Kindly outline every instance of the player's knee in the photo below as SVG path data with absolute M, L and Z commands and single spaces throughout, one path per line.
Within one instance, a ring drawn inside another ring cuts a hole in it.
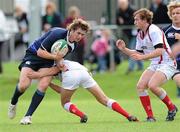
M 18 86 L 20 91 L 23 92 L 29 87 L 29 84 L 25 82 L 19 82 Z
M 152 91 L 156 90 L 157 89 L 157 85 L 154 83 L 148 83 L 148 88 Z
M 140 92 L 144 91 L 146 89 L 146 85 L 141 83 L 142 84 L 138 83 L 136 87 L 137 87 L 137 91 Z

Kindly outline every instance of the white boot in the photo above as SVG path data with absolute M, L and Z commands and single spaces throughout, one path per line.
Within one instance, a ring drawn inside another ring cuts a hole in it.
M 10 102 L 8 109 L 8 116 L 11 120 L 12 119 L 16 116 L 16 105 L 12 105 Z
M 32 124 L 31 117 L 32 116 L 26 116 L 22 118 L 20 122 L 20 124 L 25 125 L 27 125 Z

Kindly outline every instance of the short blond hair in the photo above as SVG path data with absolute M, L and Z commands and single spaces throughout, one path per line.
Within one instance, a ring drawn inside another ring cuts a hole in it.
M 79 19 L 74 19 L 74 21 L 72 23 L 67 26 L 67 29 L 71 31 L 72 30 L 77 30 L 79 28 L 87 32 L 89 32 L 90 28 L 89 23 L 82 19 L 78 18 Z
M 51 1 L 50 0 L 47 4 L 45 9 L 46 9 L 47 12 L 48 8 L 52 9 L 54 12 L 57 10 L 55 3 Z
M 71 17 L 79 17 L 80 15 L 80 9 L 76 6 L 71 6 L 68 11 L 68 16 Z
M 170 18 L 171 20 L 172 18 L 172 10 L 176 8 L 180 7 L 180 2 L 178 1 L 173 1 L 169 3 L 167 7 L 168 7 L 168 14 Z
M 138 10 L 133 13 L 134 18 L 137 14 L 139 15 L 141 20 L 146 20 L 147 22 L 147 23 L 151 24 L 152 22 L 153 17 L 153 13 L 149 10 L 146 8 L 142 8 Z

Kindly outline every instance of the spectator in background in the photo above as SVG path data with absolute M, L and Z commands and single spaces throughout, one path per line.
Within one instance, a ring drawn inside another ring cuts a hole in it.
M 153 23 L 156 24 L 162 24 L 171 23 L 171 21 L 168 16 L 167 11 L 168 11 L 167 7 L 163 2 L 163 0 L 153 0 L 152 5 L 151 3 L 150 9 L 153 13 Z
M 168 6 L 168 14 L 171 20 L 172 20 L 172 24 L 169 25 L 163 28 L 164 33 L 165 33 L 167 40 L 171 48 L 175 46 L 178 41 L 180 41 L 180 2 L 173 1 L 175 2 L 170 2 L 170 4 Z M 180 83 L 178 83 L 180 79 L 180 50 L 179 53 L 175 56 L 176 58 L 177 63 L 177 67 L 178 71 L 173 75 L 173 80 L 177 81 L 176 82 L 179 86 L 177 86 L 177 94 L 178 98 L 180 98 Z
M 26 12 L 24 12 L 23 8 L 21 6 L 17 6 L 16 5 L 15 10 L 14 16 L 17 22 L 18 26 L 19 32 L 15 34 L 15 47 L 17 47 L 24 44 L 27 46 L 28 46 L 28 21 Z
M 120 26 L 121 25 L 133 25 L 134 23 L 134 21 L 133 14 L 135 10 L 131 7 L 128 0 L 118 0 L 118 8 L 116 12 L 116 24 Z M 128 47 L 131 49 L 134 49 L 135 47 L 136 33 L 133 33 L 137 31 L 130 29 L 133 27 L 131 27 L 127 29 L 123 29 L 123 33 L 125 34 L 128 39 L 128 42 L 125 43 L 129 43 Z M 129 64 L 128 68 L 126 72 L 126 74 L 128 74 L 134 70 L 135 64 L 137 64 L 138 70 L 142 70 L 143 68 L 143 62 L 140 60 L 136 61 L 138 60 L 132 60 L 130 57 L 129 59 Z
M 74 19 L 78 18 L 85 19 L 81 16 L 80 9 L 76 6 L 71 6 L 68 11 L 68 15 L 65 19 L 64 24 L 66 28 L 70 23 L 72 23 Z
M 84 61 L 84 52 L 87 41 L 86 38 L 83 38 L 79 43 L 77 46 L 78 46 L 74 52 L 73 51 L 73 56 L 71 53 L 71 57 L 70 59 L 74 61 L 76 61 L 83 65 Z M 81 15 L 80 10 L 79 8 L 75 6 L 71 6 L 68 11 L 68 16 L 65 18 L 64 25 L 66 27 L 71 23 L 72 23 L 74 19 L 79 18 L 84 19 Z
M 93 43 L 91 48 L 92 48 L 93 53 L 96 55 L 98 64 L 97 69 L 97 71 L 102 73 L 103 72 L 107 70 L 107 63 L 106 56 L 110 49 L 110 47 L 108 41 L 109 40 L 108 31 L 107 29 L 102 29 L 101 33 L 101 37 L 96 39 Z
M 121 63 L 121 57 L 119 51 L 119 49 L 115 46 L 116 40 L 115 36 L 113 35 L 112 30 L 108 29 L 105 29 L 103 30 L 106 37 L 108 41 L 109 49 L 109 51 L 106 56 L 107 64 L 107 68 L 111 71 L 115 70 L 116 66 Z M 112 59 L 113 59 L 114 62 L 112 62 Z M 111 58 L 112 57 L 113 57 L 115 58 Z
M 123 25 L 133 25 L 134 21 L 133 16 L 134 10 L 129 4 L 128 0 L 118 0 L 118 8 L 116 12 L 116 23 L 118 26 Z M 130 40 L 132 37 L 131 29 L 124 29 L 123 32 L 128 38 Z
M 4 31 L 6 29 L 4 29 L 6 26 L 6 18 L 3 12 L 3 11 L 0 10 L 0 75 L 3 71 L 2 62 L 2 44 L 3 44 L 5 40 L 5 36 Z
M 42 28 L 43 32 L 45 32 L 49 31 L 50 28 L 55 27 L 61 27 L 63 26 L 63 22 L 62 15 L 58 12 L 56 11 L 56 7 L 55 3 L 51 2 L 48 2 L 46 6 L 46 10 L 45 8 L 46 13 L 42 18 Z

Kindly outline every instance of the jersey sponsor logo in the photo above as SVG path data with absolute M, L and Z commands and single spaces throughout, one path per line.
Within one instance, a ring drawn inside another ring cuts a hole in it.
M 174 36 L 175 33 L 171 32 L 167 34 L 167 37 L 170 38 L 174 38 L 175 34 Z
M 143 46 L 140 48 L 144 49 L 147 49 L 147 46 Z
M 31 63 L 31 61 L 26 61 L 25 64 L 30 65 Z

